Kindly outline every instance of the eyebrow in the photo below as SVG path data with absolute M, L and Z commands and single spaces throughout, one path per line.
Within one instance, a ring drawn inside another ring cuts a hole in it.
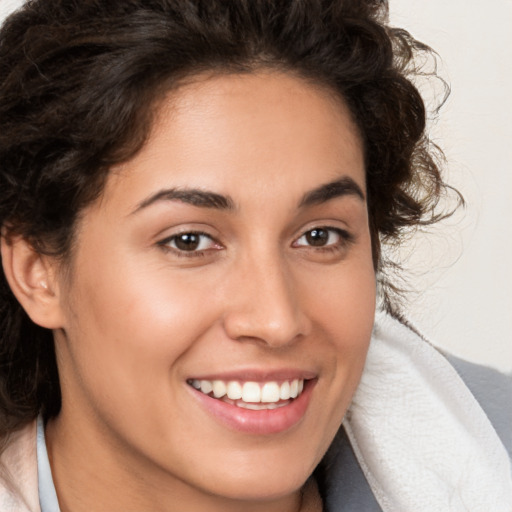
M 208 191 L 192 188 L 173 188 L 169 189 L 164 189 L 150 196 L 141 202 L 132 213 L 135 213 L 152 205 L 160 201 L 178 201 L 195 206 L 203 208 L 209 208 L 221 210 L 235 210 L 235 203 L 231 197 Z M 350 195 L 358 197 L 365 202 L 365 196 L 362 190 L 356 182 L 351 177 L 343 177 L 335 181 L 320 186 L 306 193 L 302 198 L 298 207 L 304 207 L 322 204 L 334 198 Z
M 133 212 L 133 214 L 159 201 L 178 201 L 202 208 L 210 208 L 224 210 L 230 210 L 234 209 L 234 202 L 230 197 L 215 193 L 198 189 L 180 188 L 171 188 L 162 190 L 142 201 Z
M 305 194 L 299 204 L 299 207 L 303 207 L 317 205 L 324 203 L 332 199 L 344 196 L 354 196 L 359 198 L 364 202 L 366 199 L 361 187 L 351 178 L 346 176 L 335 181 L 322 185 L 317 188 L 310 191 Z

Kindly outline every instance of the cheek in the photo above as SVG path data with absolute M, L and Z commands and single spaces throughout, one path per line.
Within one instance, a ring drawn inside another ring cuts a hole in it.
M 172 394 L 174 389 L 167 384 L 179 367 L 176 363 L 182 358 L 213 321 L 215 316 L 198 292 L 197 285 L 191 285 L 182 279 L 172 279 L 162 269 L 142 268 L 127 261 L 117 260 L 100 268 L 88 267 L 86 263 L 74 284 L 72 304 L 78 305 L 69 316 L 72 320 L 68 334 L 68 344 L 75 369 L 82 376 L 82 380 L 96 398 L 102 397 L 119 407 L 132 407 L 134 403 L 148 402 L 156 392 Z
M 314 318 L 318 318 L 323 328 L 327 330 L 329 337 L 340 352 L 345 356 L 353 353 L 362 352 L 364 356 L 373 325 L 376 302 L 376 278 L 368 242 L 358 250 L 348 259 L 342 262 L 330 271 L 323 274 L 315 281 L 304 284 L 303 295 L 309 297 L 308 306 Z
M 343 263 L 329 275 L 304 288 L 303 295 L 308 297 L 308 308 L 316 322 L 316 327 L 324 343 L 318 343 L 318 350 L 324 350 L 321 356 L 331 370 L 327 372 L 329 379 L 330 392 L 335 393 L 340 404 L 348 404 L 359 382 L 363 369 L 373 328 L 376 303 L 376 281 L 370 251 L 362 251 L 359 255 Z
M 310 357 L 322 361 L 322 374 L 316 386 L 318 400 L 311 403 L 311 414 L 315 421 L 311 426 L 310 435 L 315 441 L 315 460 L 318 462 L 327 449 L 338 430 L 362 375 L 373 327 L 376 301 L 376 283 L 370 251 L 361 251 L 361 254 L 334 267 L 330 271 L 301 282 L 300 294 L 302 303 L 315 323 L 309 353 Z

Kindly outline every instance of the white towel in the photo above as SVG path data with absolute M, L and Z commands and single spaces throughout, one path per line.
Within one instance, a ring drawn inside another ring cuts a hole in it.
M 382 313 L 378 313 L 363 377 L 345 418 L 344 425 L 359 462 L 380 505 L 384 512 L 512 512 L 512 477 L 509 457 L 483 410 L 449 362 L 431 345 L 398 321 Z

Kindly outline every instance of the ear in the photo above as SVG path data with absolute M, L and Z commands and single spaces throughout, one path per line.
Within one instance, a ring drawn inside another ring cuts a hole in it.
M 34 323 L 42 327 L 50 329 L 56 329 L 63 326 L 63 316 L 60 305 L 59 288 L 57 278 L 57 264 L 55 260 L 47 256 L 39 254 L 28 241 L 20 236 L 5 237 L 1 235 L 1 254 L 4 273 L 11 290 L 25 311 Z

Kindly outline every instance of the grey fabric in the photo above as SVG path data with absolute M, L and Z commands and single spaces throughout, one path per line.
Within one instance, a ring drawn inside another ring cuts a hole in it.
M 445 353 L 445 356 L 463 379 L 470 390 L 475 397 L 493 425 L 497 433 L 512 459 L 512 374 L 507 375 L 490 368 L 465 361 Z
M 315 472 L 324 507 L 324 512 L 382 512 L 359 465 L 344 429 L 341 427 L 323 460 Z

